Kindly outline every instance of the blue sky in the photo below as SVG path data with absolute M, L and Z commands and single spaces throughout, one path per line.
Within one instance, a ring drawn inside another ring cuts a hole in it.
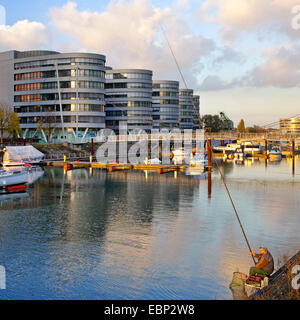
M 17 1 L 0 0 L 0 4 L 6 8 L 6 27 L 0 30 L 0 50 L 54 49 L 60 51 L 83 51 L 98 52 L 106 55 L 109 64 L 115 67 L 128 67 L 151 68 L 154 72 L 154 78 L 180 80 L 179 74 L 159 27 L 163 23 L 172 46 L 190 87 L 201 95 L 202 113 L 216 113 L 224 110 L 236 123 L 243 117 L 248 125 L 271 122 L 300 113 L 299 107 L 300 95 L 299 91 L 300 75 L 299 47 L 300 31 L 291 27 L 291 20 L 296 17 L 291 14 L 291 9 L 298 4 L 296 0 L 204 0 L 175 0 L 171 1 L 151 0 L 109 0 L 91 1 L 75 0 L 71 2 L 64 0 L 39 1 L 35 0 Z M 299 30 L 300 28 L 300 8 L 299 10 Z

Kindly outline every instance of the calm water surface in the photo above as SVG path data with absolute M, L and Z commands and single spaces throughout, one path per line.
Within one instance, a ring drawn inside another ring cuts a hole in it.
M 211 195 L 208 194 L 208 180 L 179 174 L 175 180 L 174 173 L 159 175 L 149 172 L 147 180 L 144 172 L 122 172 L 108 173 L 98 170 L 81 169 L 64 173 L 62 169 L 46 168 L 43 176 L 24 194 L 12 199 L 4 199 L 0 195 L 0 264 L 6 268 L 7 290 L 0 290 L 0 299 L 232 299 L 228 288 L 234 271 L 248 272 L 251 261 L 239 227 L 217 171 L 213 170 Z M 260 245 L 266 245 L 274 255 L 276 264 L 279 257 L 283 254 L 293 255 L 300 248 L 300 213 L 300 165 L 296 166 L 296 176 L 291 175 L 291 161 L 283 159 L 280 164 L 269 163 L 266 168 L 264 161 L 247 162 L 241 166 L 233 163 L 222 164 L 222 169 L 243 223 L 251 245 L 255 250 Z

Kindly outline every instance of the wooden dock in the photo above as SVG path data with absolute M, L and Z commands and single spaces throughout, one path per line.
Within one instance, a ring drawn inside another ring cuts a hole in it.
M 160 165 L 148 164 L 122 164 L 110 163 L 106 164 L 95 162 L 89 162 L 67 161 L 46 161 L 41 163 L 42 166 L 48 166 L 66 168 L 64 169 L 69 170 L 79 168 L 89 168 L 106 170 L 109 172 L 124 170 L 132 170 L 151 171 L 155 171 L 160 174 L 171 172 L 180 171 L 182 172 L 189 166 L 185 165 L 164 165 L 158 164 Z

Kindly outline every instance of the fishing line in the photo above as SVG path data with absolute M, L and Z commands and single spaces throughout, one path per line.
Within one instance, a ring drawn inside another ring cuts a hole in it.
M 221 179 L 224 185 L 234 211 L 239 224 L 246 242 L 248 248 L 250 253 L 251 254 L 252 250 L 249 242 L 242 224 L 240 218 L 230 192 L 224 177 L 218 164 L 216 160 L 216 159 L 213 158 L 221 177 Z M 169 40 L 162 25 L 160 25 L 163 34 L 165 38 L 174 60 L 186 89 L 188 89 L 188 87 L 185 79 L 177 59 L 171 45 Z M 204 130 L 204 135 L 205 133 L 205 127 L 203 122 L 200 116 L 200 112 L 198 112 L 196 106 L 192 97 L 191 96 L 191 101 L 193 105 L 193 107 L 198 118 L 199 123 L 202 127 Z M 210 148 L 210 152 L 212 153 L 212 149 L 210 145 L 208 143 L 206 147 Z M 256 265 L 256 261 L 252 255 L 251 256 L 255 265 Z

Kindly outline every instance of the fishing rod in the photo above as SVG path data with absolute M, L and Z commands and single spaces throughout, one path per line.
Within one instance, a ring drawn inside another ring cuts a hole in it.
M 251 256 L 255 266 L 256 262 L 252 254 L 252 250 L 244 229 L 243 225 L 242 224 L 237 210 L 226 182 L 223 174 L 222 173 L 220 168 L 216 160 L 214 158 L 214 161 L 219 172 L 221 177 L 221 179 L 224 185 L 232 206 L 239 224 L 241 229 L 248 248 Z M 160 25 L 161 29 L 173 57 L 176 65 L 181 76 L 183 82 L 186 88 L 187 89 L 189 88 L 188 87 L 178 61 L 173 50 L 169 40 L 162 25 Z M 200 125 L 204 130 L 204 135 L 205 133 L 205 127 L 203 122 L 200 116 L 200 112 L 198 112 L 194 101 L 192 97 L 191 96 L 191 100 Z M 212 149 L 210 144 L 207 144 L 207 146 L 210 150 L 211 154 L 212 153 Z

